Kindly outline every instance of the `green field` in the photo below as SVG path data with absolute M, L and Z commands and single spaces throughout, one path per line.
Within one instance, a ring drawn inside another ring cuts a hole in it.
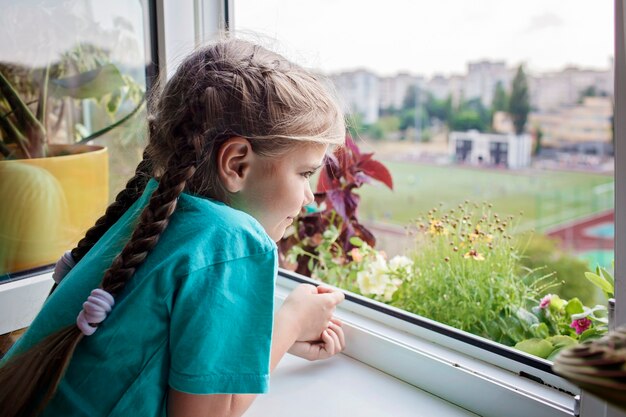
M 450 166 L 439 166 L 387 161 L 382 161 L 392 173 L 394 184 L 393 192 L 380 184 L 366 185 L 358 191 L 362 198 L 358 216 L 365 221 L 378 221 L 404 225 L 442 203 L 444 209 L 453 207 L 465 200 L 481 203 L 488 202 L 493 204 L 493 210 L 501 215 L 513 215 L 520 220 L 518 231 L 533 229 L 542 230 L 567 221 L 612 208 L 614 195 L 613 176 L 588 173 L 528 170 L 520 171 L 492 170 Z

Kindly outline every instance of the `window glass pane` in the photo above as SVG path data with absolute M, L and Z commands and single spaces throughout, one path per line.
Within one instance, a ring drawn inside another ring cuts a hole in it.
M 2 88 L 0 95 L 0 200 L 0 277 L 53 263 L 66 250 L 70 249 L 94 223 L 134 171 L 139 160 L 145 139 L 145 114 L 146 66 L 151 60 L 146 54 L 145 39 L 148 12 L 144 2 L 111 1 L 107 2 L 89 1 L 30 0 L 21 2 L 3 2 L 0 24 L 5 33 L 0 48 L 0 69 Z
M 237 0 L 235 11 L 236 31 L 264 42 L 292 59 L 330 78 L 350 118 L 350 131 L 362 152 L 374 152 L 374 159 L 382 162 L 393 175 L 393 191 L 377 180 L 353 191 L 361 196 L 356 218 L 376 237 L 376 252 L 345 236 L 356 233 L 366 240 L 368 234 L 354 226 L 344 233 L 346 223 L 327 216 L 331 200 L 320 216 L 326 220 L 298 228 L 284 247 L 294 247 L 283 265 L 314 275 L 344 288 L 545 358 L 551 358 L 563 343 L 574 343 L 605 332 L 607 294 L 584 275 L 598 267 L 604 268 L 595 282 L 608 282 L 612 271 L 614 230 L 613 121 L 613 7 L 609 2 L 590 9 L 585 1 L 467 2 L 460 0 L 433 2 L 392 1 L 373 4 L 354 1 L 325 2 L 308 5 L 280 0 L 261 2 Z M 382 172 L 371 167 L 363 172 L 384 180 Z

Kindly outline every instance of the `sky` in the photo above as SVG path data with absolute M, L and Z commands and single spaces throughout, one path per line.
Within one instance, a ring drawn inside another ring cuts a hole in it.
M 505 61 L 509 67 L 523 63 L 530 72 L 558 71 L 569 65 L 598 69 L 607 69 L 614 52 L 614 6 L 612 0 L 388 0 L 381 1 L 362 0 L 236 0 L 234 5 L 235 27 L 240 35 L 257 40 L 303 65 L 329 72 L 362 68 L 370 69 L 380 75 L 391 75 L 401 70 L 430 77 L 435 74 L 465 74 L 468 62 L 486 59 Z

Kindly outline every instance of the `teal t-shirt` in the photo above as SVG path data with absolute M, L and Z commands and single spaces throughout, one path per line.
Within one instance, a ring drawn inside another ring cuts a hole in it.
M 44 411 L 43 416 L 165 416 L 168 387 L 191 394 L 238 393 L 262 393 L 268 391 L 273 312 L 273 295 L 277 266 L 276 246 L 256 219 L 217 201 L 183 194 L 167 228 L 154 248 L 118 297 L 111 313 L 92 336 L 86 337 L 79 344 L 56 394 Z M 97 288 L 105 271 L 126 242 L 157 183 L 151 180 L 142 196 L 102 238 L 65 278 L 44 306 L 28 330 L 8 354 L 21 352 L 57 329 L 73 323 L 92 289 Z

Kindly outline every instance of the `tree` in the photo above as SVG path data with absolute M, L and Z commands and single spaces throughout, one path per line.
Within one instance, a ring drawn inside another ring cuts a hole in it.
M 413 109 L 416 107 L 418 95 L 420 92 L 416 85 L 410 85 L 407 89 L 403 100 L 402 109 L 404 110 Z
M 491 122 L 491 114 L 489 110 L 484 106 L 480 98 L 473 98 L 466 101 L 462 101 L 459 107 L 459 112 L 462 113 L 467 111 L 471 111 L 477 113 L 481 121 L 480 126 L 483 126 L 480 128 L 475 128 L 482 132 L 487 131 L 490 126 Z
M 512 85 L 512 89 L 509 104 L 509 112 L 511 115 L 515 129 L 515 133 L 519 135 L 523 133 L 530 109 L 528 85 L 526 76 L 523 69 L 522 65 L 520 65 L 514 78 Z
M 450 94 L 446 99 L 442 100 L 435 98 L 432 94 L 428 94 L 428 97 L 425 105 L 427 114 L 429 118 L 435 118 L 441 121 L 446 123 L 450 120 L 452 113 L 452 99 Z
M 450 128 L 455 131 L 466 131 L 474 129 L 484 133 L 486 127 L 484 121 L 479 113 L 475 110 L 471 109 L 466 109 L 458 112 L 453 115 L 450 121 Z
M 598 90 L 594 85 L 590 85 L 586 87 L 586 88 L 579 92 L 579 95 L 578 104 L 582 104 L 583 103 L 585 98 L 588 97 L 606 97 L 608 96 L 607 92 L 602 90 Z
M 509 103 L 509 98 L 503 86 L 502 82 L 499 81 L 496 85 L 492 102 L 492 112 L 494 113 L 498 111 L 508 111 Z

